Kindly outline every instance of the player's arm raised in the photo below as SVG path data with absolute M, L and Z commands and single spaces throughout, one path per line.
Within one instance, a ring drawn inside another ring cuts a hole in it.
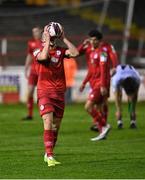
M 64 32 L 62 36 L 63 41 L 66 45 L 68 49 L 66 50 L 65 55 L 71 57 L 75 57 L 79 55 L 78 49 L 74 46 L 76 45 L 74 45 L 65 37 Z
M 37 59 L 39 61 L 43 61 L 48 59 L 49 58 L 49 54 L 50 42 L 50 37 L 49 33 L 47 29 L 47 26 L 45 26 L 43 36 L 45 37 L 43 37 L 45 41 L 44 47 L 43 47 L 42 51 L 38 52 Z
M 79 56 L 83 55 L 85 53 L 86 49 L 87 48 L 89 43 L 90 43 L 90 39 L 88 38 L 84 40 L 82 44 L 80 44 L 77 48 L 79 52 Z

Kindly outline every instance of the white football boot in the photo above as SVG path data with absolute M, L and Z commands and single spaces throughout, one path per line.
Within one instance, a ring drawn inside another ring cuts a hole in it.
M 97 141 L 105 139 L 111 128 L 110 124 L 108 124 L 102 128 L 102 131 L 97 137 L 91 138 L 91 141 Z

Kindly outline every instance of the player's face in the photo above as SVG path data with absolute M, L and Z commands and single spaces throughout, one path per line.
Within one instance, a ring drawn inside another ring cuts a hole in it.
M 41 29 L 38 27 L 36 27 L 32 29 L 32 34 L 33 38 L 37 40 L 40 39 L 41 39 Z
M 95 48 L 99 46 L 99 42 L 96 37 L 91 37 L 90 40 L 91 45 Z
M 52 41 L 51 39 L 50 44 L 50 48 L 54 48 L 55 46 L 55 40 Z

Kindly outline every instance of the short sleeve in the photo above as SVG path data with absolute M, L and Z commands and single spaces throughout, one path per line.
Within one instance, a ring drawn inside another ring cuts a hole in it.
M 106 53 L 105 51 L 101 53 L 100 58 L 100 62 L 103 63 L 107 62 L 107 55 L 108 57 L 107 52 Z

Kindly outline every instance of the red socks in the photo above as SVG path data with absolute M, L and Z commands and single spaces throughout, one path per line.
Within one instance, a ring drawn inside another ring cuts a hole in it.
M 53 156 L 54 141 L 54 132 L 51 130 L 44 130 L 44 140 L 45 152 L 46 152 L 48 156 Z
M 91 112 L 90 113 L 91 117 L 92 116 L 94 124 L 97 124 L 97 126 L 100 132 L 102 131 L 102 127 L 106 125 L 107 121 L 108 111 L 108 106 L 105 104 L 103 107 L 103 108 L 102 112 L 96 110 L 96 108 L 93 108 Z
M 100 112 L 98 112 L 96 113 L 95 122 L 96 124 L 100 133 L 102 132 L 102 128 L 101 119 L 102 118 Z
M 32 117 L 33 115 L 33 97 L 29 97 L 28 100 L 27 104 L 28 112 L 28 116 Z
M 54 142 L 53 147 L 55 147 L 57 140 L 58 134 L 58 130 L 54 130 L 56 131 L 53 131 L 54 137 Z
M 95 119 L 96 123 L 100 133 L 102 132 L 102 127 L 105 126 L 106 126 L 108 113 L 108 108 L 106 104 L 106 107 L 103 107 L 103 112 L 97 111 Z
M 91 115 L 93 119 L 93 123 L 96 124 L 96 115 L 97 113 L 96 108 L 93 108 L 91 112 L 90 111 L 90 115 Z
M 103 113 L 105 118 L 107 119 L 108 115 L 108 105 L 106 104 L 104 104 L 103 109 Z

